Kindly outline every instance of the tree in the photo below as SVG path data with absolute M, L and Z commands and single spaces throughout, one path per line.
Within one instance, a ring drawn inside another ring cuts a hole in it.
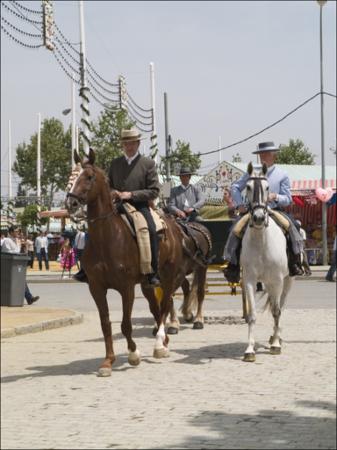
M 15 199 L 15 207 L 22 207 L 26 206 L 26 201 L 27 201 L 25 197 L 27 196 L 26 190 L 22 188 L 22 183 L 19 183 L 18 188 L 17 195 Z
M 312 154 L 302 141 L 298 139 L 296 140 L 290 139 L 288 145 L 281 145 L 280 150 L 277 155 L 276 163 L 281 164 L 286 164 L 309 165 L 315 165 L 314 159 L 316 156 Z
M 65 134 L 62 122 L 54 118 L 43 120 L 41 131 L 41 194 L 48 197 L 46 204 L 50 209 L 54 195 L 57 191 L 65 189 L 70 174 L 71 166 L 70 158 L 71 152 L 71 138 L 70 129 Z M 13 166 L 13 171 L 21 177 L 21 186 L 37 191 L 37 132 L 30 139 L 30 144 L 23 143 L 18 146 L 16 150 L 16 160 Z
M 96 156 L 96 165 L 107 172 L 113 159 L 122 155 L 122 149 L 120 141 L 121 129 L 130 129 L 133 125 L 133 123 L 129 121 L 126 110 L 106 108 L 105 110 L 101 112 L 97 122 L 92 124 L 93 136 L 92 135 L 91 147 L 95 150 Z
M 242 159 L 239 153 L 236 153 L 236 154 L 232 156 L 232 162 L 235 163 L 241 163 L 242 161 Z
M 161 173 L 166 175 L 166 162 L 169 161 L 172 175 L 178 175 L 180 167 L 186 166 L 190 168 L 194 172 L 200 168 L 201 163 L 201 159 L 199 154 L 193 154 L 190 148 L 190 144 L 180 140 L 176 141 L 176 149 L 172 152 L 170 156 L 166 157 L 161 157 L 160 165 Z
M 19 222 L 23 228 L 27 228 L 29 226 L 36 226 L 38 227 L 42 225 L 47 223 L 49 219 L 47 218 L 43 218 L 39 219 L 38 214 L 39 208 L 38 210 L 38 205 L 28 205 L 21 214 L 19 213 L 17 218 L 17 222 Z M 42 207 L 41 210 L 46 210 L 46 207 Z

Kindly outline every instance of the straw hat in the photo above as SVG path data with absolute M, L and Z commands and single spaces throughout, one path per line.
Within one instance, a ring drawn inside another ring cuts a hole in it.
M 134 128 L 130 128 L 132 129 L 123 129 L 121 132 L 121 142 L 136 142 L 145 139 L 141 134 L 138 129 Z

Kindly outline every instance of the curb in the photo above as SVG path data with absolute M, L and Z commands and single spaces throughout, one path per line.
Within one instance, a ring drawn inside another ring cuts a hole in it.
M 39 332 L 67 326 L 82 323 L 84 318 L 83 314 L 77 313 L 71 316 L 39 322 L 31 324 L 10 328 L 6 328 L 1 330 L 1 338 L 8 338 L 17 336 L 25 334 Z

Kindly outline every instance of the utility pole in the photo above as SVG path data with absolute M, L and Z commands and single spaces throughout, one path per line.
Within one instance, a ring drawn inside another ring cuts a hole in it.
M 71 157 L 71 166 L 72 168 L 75 164 L 74 159 L 74 151 L 76 147 L 76 115 L 75 94 L 75 90 L 74 73 L 72 73 L 71 90 L 71 110 L 72 114 L 71 133 L 72 138 Z
M 150 71 L 151 93 L 151 98 L 152 120 L 152 129 L 151 140 L 150 153 L 155 155 L 154 157 L 156 165 L 158 165 L 158 159 L 157 136 L 156 116 L 155 105 L 155 90 L 154 69 L 154 64 L 152 61 L 150 64 Z
M 170 159 L 171 141 L 171 136 L 169 135 L 168 114 L 168 110 L 167 93 L 164 93 L 164 111 L 165 131 L 165 146 L 166 166 L 166 177 L 168 181 L 171 179 L 171 163 L 169 157 Z
M 322 188 L 325 189 L 325 155 L 324 128 L 324 102 L 323 79 L 323 50 L 322 27 L 322 15 L 323 7 L 327 0 L 317 0 L 320 7 L 320 88 L 321 122 L 321 170 Z M 322 242 L 323 262 L 324 266 L 328 264 L 328 258 L 327 235 L 327 206 L 325 202 L 322 202 Z
M 37 202 L 39 206 L 41 203 L 41 113 L 38 113 L 38 125 L 37 146 Z
M 89 151 L 90 143 L 90 127 L 89 118 L 90 114 L 89 109 L 89 100 L 88 95 L 89 89 L 87 85 L 86 74 L 86 61 L 85 40 L 84 19 L 83 4 L 83 0 L 79 0 L 80 22 L 80 69 L 81 81 L 80 96 L 82 101 L 80 106 L 82 111 L 82 116 L 81 121 L 83 125 L 83 133 L 81 130 L 81 134 L 83 138 L 83 145 L 85 154 L 88 155 Z
M 11 130 L 11 122 L 9 119 L 8 126 L 8 174 L 8 200 L 10 201 L 12 198 L 12 166 L 12 153 Z

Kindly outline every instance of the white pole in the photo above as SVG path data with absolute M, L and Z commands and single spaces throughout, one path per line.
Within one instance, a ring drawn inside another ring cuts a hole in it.
M 80 127 L 76 126 L 76 150 L 78 154 L 79 151 L 79 128 Z
M 84 18 L 83 4 L 83 0 L 79 0 L 80 20 L 80 60 L 81 82 L 81 88 L 80 93 L 82 101 L 81 105 L 82 113 L 82 117 L 81 121 L 83 124 L 83 146 L 85 154 L 88 155 L 89 151 L 90 142 L 89 121 L 89 105 L 88 92 L 89 90 L 87 86 L 86 75 L 86 62 L 85 41 Z
M 219 165 L 222 161 L 222 154 L 221 150 L 218 152 L 219 158 Z M 221 149 L 221 137 L 220 135 L 218 138 L 218 149 Z
M 153 117 L 153 127 L 151 139 L 151 147 L 157 147 L 157 138 L 156 121 L 155 100 L 155 91 L 154 70 L 154 64 L 152 61 L 150 64 L 150 72 L 151 92 L 151 105 Z M 155 157 L 155 162 L 157 166 L 158 163 L 158 159 L 159 157 L 158 152 Z
M 71 90 L 71 109 L 72 113 L 71 134 L 72 138 L 71 157 L 71 167 L 75 166 L 74 165 L 74 150 L 76 147 L 76 115 L 75 94 L 75 90 L 74 73 L 72 73 Z
M 41 196 L 41 113 L 38 113 L 38 126 L 37 147 L 37 190 L 38 204 L 40 204 Z
M 8 155 L 9 153 L 8 162 L 8 198 L 9 196 L 8 200 L 10 201 L 12 197 L 12 153 L 11 130 L 11 122 L 9 119 L 8 126 L 8 133 L 9 131 L 8 140 Z

